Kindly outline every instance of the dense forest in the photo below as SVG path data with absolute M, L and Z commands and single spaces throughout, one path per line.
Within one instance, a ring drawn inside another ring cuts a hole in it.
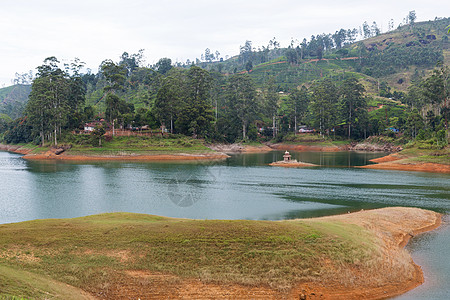
M 56 57 L 46 58 L 32 81 L 28 102 L 1 101 L 0 110 L 0 138 L 7 143 L 32 142 L 36 144 L 57 144 L 69 135 L 84 133 L 84 123 L 96 121 L 96 128 L 91 134 L 96 142 L 108 130 L 123 129 L 156 131 L 190 136 L 216 142 L 235 142 L 244 140 L 277 141 L 293 139 L 301 131 L 311 131 L 335 139 L 360 140 L 372 135 L 401 136 L 404 140 L 423 139 L 442 147 L 447 144 L 448 136 L 450 70 L 447 64 L 450 46 L 446 29 L 450 19 L 438 19 L 434 21 L 415 23 L 415 12 L 410 12 L 398 29 L 391 28 L 383 35 L 375 22 L 369 25 L 366 21 L 360 29 L 341 29 L 332 34 L 319 34 L 298 42 L 293 40 L 287 48 L 281 48 L 274 37 L 267 46 L 254 48 L 251 41 L 246 41 L 236 57 L 222 59 L 219 52 L 208 49 L 195 62 L 174 63 L 168 58 L 162 58 L 154 65 L 144 66 L 142 50 L 134 54 L 124 52 L 118 61 L 107 59 L 102 62 L 97 73 L 81 73 L 85 66 L 78 58 L 67 64 L 61 64 Z M 26 86 L 31 80 L 26 74 L 18 77 L 16 86 Z M 365 39 L 357 40 L 358 35 Z

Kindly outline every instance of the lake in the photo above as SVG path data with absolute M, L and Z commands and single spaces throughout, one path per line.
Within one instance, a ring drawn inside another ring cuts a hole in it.
M 315 217 L 389 206 L 412 206 L 434 210 L 445 214 L 443 227 L 413 239 L 408 246 L 415 260 L 425 271 L 427 283 L 398 299 L 447 299 L 450 292 L 450 262 L 449 258 L 450 230 L 448 225 L 450 210 L 450 175 L 417 172 L 390 171 L 363 169 L 355 167 L 370 163 L 370 159 L 381 157 L 384 153 L 344 152 L 327 153 L 319 152 L 291 152 L 294 159 L 322 166 L 310 168 L 282 168 L 266 166 L 271 162 L 282 159 L 283 152 L 234 155 L 227 160 L 218 162 L 160 163 L 111 162 L 83 163 L 52 161 L 35 162 L 23 160 L 20 155 L 0 151 L 0 224 L 46 218 L 69 218 L 107 212 L 125 211 L 174 217 L 204 219 L 241 219 L 274 220 Z

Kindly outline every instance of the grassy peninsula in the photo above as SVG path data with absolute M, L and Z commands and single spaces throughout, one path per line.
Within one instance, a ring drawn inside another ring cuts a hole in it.
M 276 299 L 281 297 L 298 299 L 303 293 L 313 300 L 313 295 L 331 295 L 345 291 L 347 300 L 365 294 L 375 299 L 379 288 L 389 295 L 398 294 L 421 283 L 421 273 L 402 247 L 409 234 L 426 230 L 438 226 L 440 218 L 436 213 L 415 208 L 386 208 L 340 216 L 306 220 L 273 221 L 223 220 L 200 220 L 176 219 L 149 215 L 125 213 L 111 213 L 71 219 L 52 219 L 0 225 L 0 298 L 20 297 L 42 299 L 67 299 L 68 294 L 74 299 L 96 298 L 107 299 L 158 297 L 172 298 L 227 297 Z M 334 292 L 328 289 L 336 286 Z
M 436 147 L 435 145 L 422 141 L 416 141 L 411 143 L 408 143 L 402 151 L 388 155 L 388 156 L 372 160 L 372 161 L 378 163 L 376 164 L 363 166 L 363 168 L 382 169 L 394 170 L 419 171 L 445 173 L 450 173 L 450 146 L 442 147 Z

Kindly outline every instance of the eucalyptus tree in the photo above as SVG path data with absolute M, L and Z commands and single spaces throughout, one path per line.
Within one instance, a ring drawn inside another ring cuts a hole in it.
M 291 91 L 287 100 L 288 112 L 289 119 L 294 121 L 294 131 L 297 135 L 298 121 L 303 119 L 307 111 L 309 103 L 309 99 L 308 90 L 305 86 L 302 86 L 301 89 L 296 88 Z
M 101 71 L 107 82 L 107 84 L 104 88 L 105 99 L 106 107 L 106 114 L 109 121 L 112 122 L 113 136 L 115 135 L 115 124 L 117 120 L 121 114 L 121 107 L 123 107 L 122 101 L 116 93 L 124 90 L 128 72 L 127 68 L 123 65 L 116 64 L 111 60 L 106 60 L 102 62 L 100 67 Z
M 288 47 L 288 49 L 286 49 L 285 54 L 286 60 L 292 65 L 297 64 L 298 60 L 298 55 L 297 51 L 293 48 L 292 47 Z
M 244 46 L 240 46 L 240 54 L 239 56 L 241 64 L 245 64 L 253 59 L 253 54 L 252 50 L 253 50 L 252 46 L 252 42 L 248 40 L 245 41 Z
M 414 109 L 409 115 L 406 122 L 407 132 L 411 133 L 411 138 L 414 139 L 417 137 L 419 131 L 424 128 L 424 121 L 417 109 Z
M 69 116 L 82 109 L 82 105 L 84 102 L 84 95 L 85 91 L 81 79 L 77 73 L 72 77 L 66 72 L 59 67 L 59 62 L 56 57 L 50 57 L 45 59 L 43 65 L 37 67 L 38 73 L 32 85 L 32 90 L 30 94 L 26 109 L 26 114 L 35 133 L 39 135 L 42 144 L 44 144 L 46 139 L 52 137 L 54 144 L 57 145 L 57 136 L 61 133 L 61 129 L 68 124 Z
M 211 78 L 212 78 L 210 95 L 211 97 L 211 105 L 214 109 L 215 122 L 217 123 L 217 121 L 221 112 L 218 108 L 223 104 L 224 98 L 224 90 L 226 83 L 226 76 L 222 74 L 219 69 L 219 73 L 214 71 L 210 72 Z
M 132 107 L 134 111 L 134 107 L 131 103 L 131 105 L 127 104 L 125 100 L 121 99 L 118 95 L 112 93 L 108 93 L 105 98 L 106 108 L 105 115 L 107 120 L 113 124 L 113 135 L 115 135 L 115 129 L 114 129 L 116 122 L 117 121 L 122 118 L 123 120 L 123 115 L 128 113 L 133 112 L 131 108 Z
M 265 86 L 263 97 L 264 96 L 265 107 L 268 114 L 268 115 L 272 117 L 273 138 L 275 138 L 277 134 L 276 117 L 277 119 L 279 104 L 279 95 L 277 91 L 275 83 L 275 79 L 274 77 L 270 77 Z
M 162 124 L 166 125 L 170 124 L 170 133 L 174 133 L 174 121 L 180 109 L 180 102 L 182 98 L 182 90 L 184 85 L 182 77 L 172 75 L 164 78 L 161 88 L 157 92 L 153 108 L 152 110 L 158 120 Z
M 240 120 L 242 128 L 242 138 L 246 140 L 246 133 L 249 123 L 253 121 L 256 115 L 259 108 L 256 101 L 256 97 L 257 93 L 252 79 L 248 74 L 237 74 L 230 77 L 226 88 L 226 92 L 227 104 L 229 111 L 233 113 Z
M 366 110 L 367 104 L 364 95 L 365 90 L 362 84 L 360 84 L 356 78 L 350 77 L 344 81 L 340 89 L 340 96 L 341 112 L 343 120 L 347 123 L 348 127 L 348 138 L 351 139 L 351 130 L 357 119 L 358 113 L 362 110 Z
M 172 62 L 170 58 L 162 58 L 156 63 L 155 67 L 158 72 L 164 75 L 169 72 L 172 68 Z
M 192 66 L 187 73 L 187 77 L 184 96 L 185 100 L 182 107 L 182 112 L 179 117 L 178 121 L 185 133 L 191 134 L 195 137 L 208 135 L 211 131 L 214 118 L 213 111 L 210 101 L 210 95 L 212 80 L 212 78 L 208 71 L 196 66 Z
M 143 55 L 144 49 L 140 49 L 137 54 L 130 54 L 126 52 L 123 53 L 120 60 L 119 65 L 125 67 L 127 70 L 127 76 L 130 76 L 132 72 L 138 68 L 139 68 L 143 61 Z
M 107 84 L 104 89 L 104 93 L 116 93 L 124 89 L 127 77 L 128 72 L 127 68 L 123 65 L 119 65 L 108 59 L 102 62 L 100 66 L 100 70 L 102 74 L 105 78 L 107 82 Z
M 343 44 L 344 44 L 346 37 L 347 32 L 343 29 L 339 29 L 341 30 L 335 32 L 332 36 L 332 38 L 337 49 L 341 49 Z
M 406 18 L 408 25 L 409 23 L 412 27 L 415 23 L 415 21 L 417 17 L 416 18 L 416 13 L 414 9 L 413 11 L 409 11 L 409 12 Z
M 450 116 L 449 98 L 450 96 L 450 67 L 442 65 L 433 71 L 432 75 L 425 80 L 423 84 L 423 93 L 428 103 L 435 107 L 439 108 L 440 114 L 444 117 L 445 121 L 445 125 L 448 130 L 448 119 Z
M 70 129 L 77 127 L 83 120 L 83 114 L 85 102 L 86 90 L 86 85 L 82 78 L 81 69 L 84 67 L 85 63 L 80 61 L 77 57 L 67 66 L 67 72 L 70 76 L 69 80 L 70 82 L 69 87 L 70 89 L 68 97 L 68 103 L 69 101 L 68 110 L 68 117 L 67 128 Z
M 311 110 L 314 118 L 315 126 L 319 128 L 321 134 L 323 135 L 325 132 L 329 135 L 330 130 L 335 126 L 337 118 L 338 108 L 338 101 L 339 97 L 338 90 L 334 83 L 329 79 L 324 79 L 313 84 L 310 89 L 312 93 L 311 100 Z

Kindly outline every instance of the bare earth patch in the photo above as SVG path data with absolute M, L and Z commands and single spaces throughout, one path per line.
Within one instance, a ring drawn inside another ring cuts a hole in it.
M 441 173 L 450 173 L 450 164 L 445 164 L 425 162 L 416 161 L 412 162 L 408 160 L 404 161 L 404 158 L 398 156 L 394 155 L 388 155 L 388 156 L 372 160 L 370 161 L 378 163 L 376 164 L 361 166 L 360 168 L 376 169 L 387 170 L 412 171 L 426 172 Z
M 415 264 L 409 254 L 404 248 L 410 239 L 418 234 L 432 230 L 440 226 L 441 222 L 441 215 L 435 212 L 414 208 L 393 207 L 374 210 L 364 211 L 343 215 L 311 219 L 312 223 L 323 220 L 341 222 L 358 225 L 370 230 L 380 239 L 382 253 L 386 260 L 377 263 L 377 272 L 369 274 L 359 274 L 357 270 L 344 270 L 341 277 L 348 278 L 340 283 L 316 283 L 302 284 L 291 292 L 293 300 L 297 294 L 308 296 L 306 299 L 384 299 L 399 295 L 420 285 L 425 281 L 421 268 Z M 354 282 L 357 286 L 347 285 L 353 277 L 359 279 Z

